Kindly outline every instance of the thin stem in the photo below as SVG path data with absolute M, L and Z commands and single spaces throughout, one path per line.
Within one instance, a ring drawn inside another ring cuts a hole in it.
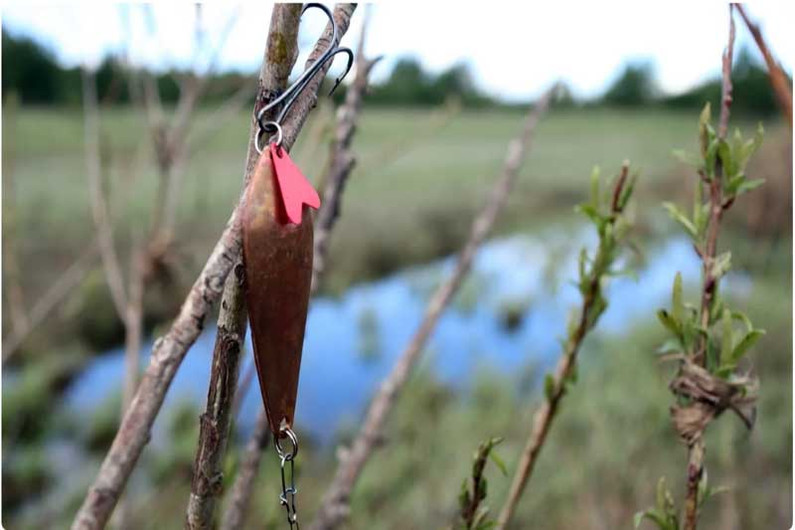
M 229 275 L 222 299 L 210 378 L 206 410 L 201 416 L 199 440 L 194 461 L 191 491 L 188 503 L 185 528 L 192 529 L 209 529 L 213 527 L 213 518 L 216 501 L 220 496 L 223 477 L 222 468 L 223 458 L 228 442 L 240 360 L 246 333 L 246 312 L 242 286 L 245 279 L 242 264 L 237 264 L 233 274 Z M 231 284 L 236 284 L 241 287 L 233 288 Z
M 46 318 L 86 277 L 94 265 L 99 253 L 99 248 L 96 238 L 87 247 L 81 250 L 76 260 L 68 267 L 33 305 L 28 315 L 27 326 L 14 332 L 2 341 L 2 362 L 6 363 L 19 349 L 25 340 Z
M 587 334 L 594 327 L 602 309 L 597 306 L 597 302 L 601 297 L 601 287 L 604 275 L 608 273 L 612 258 L 612 250 L 600 244 L 588 275 L 578 323 L 567 340 L 555 371 L 551 388 L 545 388 L 545 400 L 535 415 L 532 429 L 520 459 L 508 496 L 498 519 L 497 528 L 504 528 L 511 521 L 525 487 L 531 476 L 546 439 L 575 368 L 579 351 Z M 611 217 L 608 223 L 614 226 L 621 211 L 620 201 L 628 175 L 629 165 L 625 162 L 616 182 L 611 203 Z
M 114 242 L 107 199 L 102 187 L 100 153 L 99 141 L 100 137 L 98 107 L 95 78 L 92 72 L 85 67 L 82 72 L 85 142 L 86 149 L 85 156 L 93 219 L 98 238 L 102 263 L 114 306 L 120 319 L 124 322 L 126 315 L 127 298 L 124 286 L 124 282 Z
M 254 485 L 264 449 L 267 447 L 270 432 L 266 415 L 263 410 L 258 416 L 253 434 L 247 444 L 241 462 L 239 471 L 231 490 L 228 503 L 219 528 L 223 530 L 235 530 L 243 527 Z
M 337 111 L 337 125 L 326 171 L 321 180 L 325 185 L 322 206 L 317 216 L 314 234 L 314 255 L 312 277 L 312 294 L 316 293 L 319 287 L 319 280 L 325 269 L 331 232 L 340 213 L 341 196 L 348 178 L 356 162 L 355 158 L 351 151 L 351 146 L 362 104 L 363 97 L 367 89 L 369 74 L 374 65 L 379 61 L 380 57 L 370 60 L 364 56 L 363 48 L 368 20 L 364 19 L 356 59 L 356 73 L 352 86 L 347 90 L 345 102 Z
M 715 275 L 713 266 L 717 252 L 718 239 L 722 214 L 725 208 L 722 197 L 723 172 L 719 156 L 714 175 L 708 182 L 709 192 L 709 216 L 706 242 L 700 253 L 703 263 L 703 278 L 700 314 L 702 327 L 706 329 L 712 319 L 711 309 L 717 289 L 718 280 Z M 698 518 L 698 497 L 699 487 L 704 471 L 704 460 L 706 449 L 701 432 L 697 434 L 688 445 L 687 483 L 684 510 L 684 530 L 696 530 Z M 727 135 L 732 97 L 731 71 L 735 33 L 733 10 L 734 5 L 729 5 L 730 22 L 728 44 L 722 59 L 722 92 L 718 135 L 722 140 Z M 693 356 L 693 361 L 703 367 L 706 359 L 707 340 L 703 337 Z
M 747 14 L 743 5 L 738 3 L 733 5 L 740 14 L 753 37 L 767 65 L 771 85 L 780 107 L 781 111 L 792 129 L 793 124 L 793 114 L 792 91 L 789 80 L 770 50 L 758 25 L 753 22 Z

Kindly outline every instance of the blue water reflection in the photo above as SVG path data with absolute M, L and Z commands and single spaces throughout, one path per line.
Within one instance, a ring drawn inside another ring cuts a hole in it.
M 571 308 L 579 301 L 579 294 L 569 280 L 575 278 L 578 249 L 583 245 L 592 248 L 596 240 L 589 231 L 551 232 L 539 237 L 520 235 L 494 240 L 484 245 L 473 265 L 473 272 L 456 301 L 441 319 L 431 339 L 423 361 L 441 380 L 457 386 L 465 385 L 477 368 L 488 365 L 510 373 L 532 362 L 544 365 L 555 359 Z M 296 418 L 299 427 L 314 434 L 319 440 L 327 440 L 343 418 L 356 419 L 381 380 L 387 374 L 421 320 L 429 294 L 454 265 L 452 257 L 427 266 L 409 269 L 382 280 L 353 287 L 340 298 L 318 298 L 313 302 L 308 320 Z M 646 319 L 667 302 L 674 271 L 682 271 L 686 283 L 698 280 L 699 263 L 688 240 L 675 237 L 654 248 L 647 256 L 636 278 L 616 277 L 608 286 L 609 307 L 600 324 L 601 332 L 618 333 L 637 319 Z M 119 349 L 96 359 L 71 387 L 64 406 L 84 416 L 100 404 L 103 398 L 120 386 L 123 368 L 123 351 Z M 215 327 L 210 325 L 187 355 L 165 402 L 167 408 L 180 399 L 191 399 L 202 407 L 205 402 Z M 248 430 L 262 405 L 258 385 L 252 384 L 242 403 L 240 426 Z M 507 330 L 501 317 L 501 308 L 511 303 L 527 305 L 527 312 L 515 328 Z M 362 356 L 362 323 L 365 319 L 378 347 L 374 355 Z M 561 254 L 549 253 L 549 242 L 564 239 L 567 250 Z M 465 299 L 474 296 L 476 303 L 465 304 Z M 549 270 L 558 281 L 551 282 Z M 252 359 L 247 354 L 244 366 Z M 148 362 L 148 352 L 141 361 Z M 149 352 L 151 341 L 144 346 Z

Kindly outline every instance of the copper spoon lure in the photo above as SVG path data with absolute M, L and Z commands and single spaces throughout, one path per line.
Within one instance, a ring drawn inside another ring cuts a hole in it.
M 247 280 L 246 294 L 256 366 L 264 403 L 271 431 L 276 439 L 285 437 L 284 431 L 292 428 L 295 408 L 306 319 L 307 315 L 313 256 L 313 232 L 312 217 L 306 206 L 319 207 L 319 197 L 302 175 L 284 164 L 290 160 L 287 152 L 273 143 L 261 155 L 247 190 L 242 219 L 243 225 L 243 258 Z
M 294 459 L 298 451 L 298 440 L 293 429 L 301 360 L 313 265 L 313 218 L 307 207 L 319 208 L 321 199 L 282 146 L 283 133 L 280 125 L 299 94 L 326 63 L 339 53 L 348 54 L 348 65 L 332 89 L 336 88 L 353 65 L 353 52 L 337 46 L 337 28 L 330 10 L 321 4 L 305 4 L 302 13 L 313 7 L 319 8 L 328 16 L 332 30 L 331 46 L 282 94 L 259 111 L 256 116 L 259 129 L 255 139 L 255 146 L 260 155 L 246 191 L 242 215 L 243 263 L 246 276 L 246 302 L 248 309 L 255 363 L 268 422 L 281 463 L 282 490 L 279 501 L 285 507 L 290 528 L 298 528 L 295 504 Z M 276 140 L 262 149 L 259 141 L 265 134 L 276 132 Z M 282 104 L 274 121 L 263 122 L 265 113 Z M 291 448 L 284 449 L 283 440 L 290 440 Z

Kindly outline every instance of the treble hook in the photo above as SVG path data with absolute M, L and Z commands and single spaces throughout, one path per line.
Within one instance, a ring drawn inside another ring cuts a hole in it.
M 260 153 L 259 138 L 263 132 L 270 130 L 279 130 L 282 122 L 300 93 L 309 83 L 316 73 L 320 71 L 326 63 L 334 58 L 337 54 L 342 53 L 346 54 L 348 58 L 345 70 L 336 80 L 328 95 L 331 96 L 342 81 L 352 68 L 354 57 L 353 53 L 348 47 L 338 47 L 337 42 L 337 27 L 331 11 L 324 5 L 320 3 L 308 3 L 302 8 L 301 16 L 309 9 L 314 7 L 322 10 L 328 18 L 332 29 L 331 44 L 329 48 L 322 53 L 314 63 L 310 66 L 278 97 L 269 103 L 258 112 L 256 117 L 260 130 L 257 135 L 257 149 Z M 284 105 L 274 120 L 266 122 L 261 121 L 267 112 L 284 102 Z

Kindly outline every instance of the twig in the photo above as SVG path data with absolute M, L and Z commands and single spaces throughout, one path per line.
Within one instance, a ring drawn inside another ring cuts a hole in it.
M 241 462 L 241 467 L 235 480 L 227 507 L 222 520 L 221 528 L 225 530 L 233 530 L 241 528 L 244 521 L 261 457 L 261 453 L 267 439 L 267 416 L 265 410 L 261 408 L 257 420 L 257 428 L 247 446 Z M 347 30 L 350 23 L 350 19 L 356 7 L 356 4 L 337 4 L 333 12 L 333 16 L 338 29 L 339 39 L 343 36 Z M 322 51 L 328 48 L 332 29 L 328 26 L 318 41 L 306 64 L 307 68 L 313 63 Z M 311 93 L 316 95 L 316 91 L 320 81 L 327 70 L 326 68 L 310 82 L 313 87 Z M 339 193 L 337 197 L 325 197 L 323 209 L 330 207 L 334 202 L 339 200 Z M 312 256 L 314 260 L 323 259 L 324 248 Z M 288 141 L 287 129 L 285 129 L 284 142 Z
M 127 301 L 122 273 L 114 243 L 106 196 L 102 188 L 99 143 L 100 134 L 99 127 L 98 106 L 94 74 L 84 67 L 83 71 L 83 104 L 84 112 L 86 172 L 88 177 L 92 211 L 94 223 L 98 238 L 103 267 L 114 305 L 120 319 L 125 320 Z
M 793 123 L 793 114 L 792 89 L 786 75 L 768 47 L 766 42 L 758 25 L 754 23 L 746 13 L 744 5 L 737 3 L 734 6 L 740 14 L 753 37 L 759 49 L 763 56 L 767 66 L 771 85 L 775 95 L 778 100 L 782 113 L 792 129 Z
M 194 471 L 187 511 L 185 527 L 189 529 L 208 529 L 212 527 L 216 500 L 220 495 L 223 456 L 227 445 L 238 378 L 240 359 L 246 331 L 246 308 L 244 298 L 244 278 L 242 263 L 238 262 L 235 267 L 235 278 L 230 277 L 226 283 L 219 313 L 207 405 L 201 421 L 199 438 L 194 463 Z M 301 5 L 297 4 L 277 4 L 273 10 L 269 35 L 260 78 L 261 94 L 272 93 L 285 88 L 289 74 L 297 57 L 297 39 Z M 247 167 L 256 159 L 256 151 L 251 150 L 249 144 Z M 272 53 L 275 46 L 282 46 L 282 54 Z M 258 129 L 251 127 L 252 135 L 256 135 Z
M 24 330 L 30 327 L 27 313 L 25 307 L 25 298 L 20 275 L 18 239 L 18 221 L 15 192 L 14 165 L 14 159 L 12 145 L 14 141 L 19 101 L 18 95 L 14 94 L 6 99 L 4 116 L 7 129 L 6 136 L 6 145 L 4 151 L 4 168 L 3 181 L 6 200 L 4 201 L 2 242 L 4 279 L 3 286 L 8 294 L 8 305 L 12 326 L 12 335 L 18 335 Z
M 143 280 L 137 250 L 132 251 L 132 266 L 129 272 L 129 285 L 126 291 L 113 239 L 111 216 L 108 206 L 108 201 L 102 188 L 101 177 L 101 164 L 99 148 L 100 137 L 98 105 L 94 75 L 87 69 L 83 69 L 83 100 L 85 128 L 86 161 L 90 187 L 93 217 L 98 238 L 104 271 L 118 315 L 125 327 L 125 371 L 122 394 L 121 415 L 126 411 L 130 404 L 137 383 L 142 321 Z M 121 504 L 117 517 L 117 526 L 123 530 L 128 527 L 129 515 L 126 503 Z
M 495 184 L 484 208 L 474 221 L 469 238 L 459 256 L 455 269 L 450 277 L 439 286 L 429 302 L 422 322 L 390 373 L 382 384 L 370 405 L 362 426 L 351 447 L 341 459 L 340 465 L 324 498 L 316 519 L 311 527 L 314 530 L 327 530 L 335 528 L 348 516 L 350 495 L 358 478 L 378 443 L 386 420 L 443 311 L 459 288 L 470 268 L 474 255 L 493 226 L 508 197 L 516 178 L 525 153 L 530 144 L 536 125 L 546 110 L 554 88 L 542 97 L 529 115 L 520 136 L 510 143 L 502 175 Z
M 169 121 L 166 120 L 156 84 L 150 75 L 146 77 L 143 103 L 149 117 L 150 132 L 155 152 L 160 179 L 159 189 L 149 239 L 150 252 L 149 260 L 152 261 L 159 252 L 168 247 L 172 240 L 182 175 L 182 165 L 186 156 L 189 127 L 198 102 L 206 90 L 210 78 L 214 73 L 221 50 L 236 22 L 240 9 L 235 9 L 222 30 L 220 42 L 213 52 L 208 68 L 200 76 L 191 71 L 180 83 L 180 95 L 173 115 Z M 200 9 L 197 4 L 197 41 L 201 32 L 198 27 L 200 23 Z
M 149 365 L 145 371 L 131 404 L 124 416 L 113 442 L 88 493 L 73 522 L 72 529 L 99 529 L 104 527 L 144 447 L 149 440 L 152 425 L 159 411 L 166 393 L 183 358 L 202 330 L 205 317 L 221 294 L 223 283 L 241 251 L 239 203 L 228 221 L 225 229 L 189 293 L 169 331 L 155 342 Z
M 27 327 L 19 330 L 3 340 L 3 364 L 7 361 L 19 348 L 31 332 L 36 329 L 59 303 L 78 285 L 82 282 L 92 267 L 94 262 L 98 255 L 99 246 L 96 238 L 88 247 L 82 250 L 77 258 L 35 303 L 28 314 Z
M 193 285 L 180 311 L 168 333 L 155 342 L 149 364 L 138 387 L 134 398 L 122 421 L 118 432 L 82 505 L 76 515 L 71 529 L 99 529 L 105 525 L 143 449 L 150 437 L 151 427 L 158 413 L 175 374 L 185 355 L 200 333 L 206 316 L 215 302 L 220 298 L 226 278 L 241 254 L 240 202 L 239 202 L 199 276 Z M 316 77 L 299 96 L 292 108 L 291 117 L 283 126 L 283 144 L 290 148 L 316 100 L 319 81 Z M 338 26 L 343 33 L 354 7 L 341 6 L 334 13 L 342 12 L 345 20 L 337 19 Z M 256 158 L 250 156 L 245 174 L 249 175 Z M 252 116 L 252 133 L 249 144 L 249 152 L 253 151 L 254 118 Z
M 718 134 L 719 138 L 725 138 L 728 131 L 728 123 L 732 101 L 732 88 L 731 73 L 735 35 L 735 27 L 732 10 L 735 4 L 730 4 L 729 8 L 730 18 L 730 24 L 728 45 L 723 55 L 722 62 L 722 88 L 721 107 Z
M 324 184 L 323 203 L 315 221 L 314 244 L 314 254 L 311 289 L 312 294 L 316 293 L 319 287 L 319 279 L 325 270 L 330 236 L 340 212 L 341 196 L 348 177 L 357 161 L 350 150 L 363 98 L 367 88 L 370 71 L 381 57 L 369 60 L 364 55 L 364 45 L 368 18 L 364 18 L 356 58 L 356 73 L 353 83 L 348 89 L 344 104 L 337 110 L 337 124 L 326 173 L 321 179 Z
M 240 468 L 230 493 L 229 500 L 219 528 L 223 530 L 235 530 L 243 527 L 256 476 L 259 469 L 262 455 L 269 439 L 269 428 L 266 414 L 262 413 L 257 418 L 254 432 L 247 444 L 240 464 Z
M 144 274 L 142 270 L 144 263 L 144 256 L 139 252 L 132 252 L 130 268 L 130 278 L 128 292 L 128 302 L 125 319 L 126 334 L 125 341 L 125 371 L 123 387 L 122 415 L 132 401 L 139 376 L 140 352 L 143 322 Z
M 580 290 L 583 298 L 576 327 L 571 329 L 553 376 L 549 376 L 545 381 L 545 399 L 535 415 L 532 429 L 522 453 L 508 496 L 498 519 L 497 528 L 504 528 L 512 518 L 525 487 L 530 478 L 562 400 L 566 393 L 575 370 L 579 351 L 589 331 L 593 329 L 605 307 L 602 289 L 604 275 L 609 274 L 615 255 L 615 242 L 607 239 L 615 237 L 615 226 L 623 210 L 625 201 L 629 198 L 625 189 L 629 172 L 629 164 L 625 161 L 614 186 L 606 224 L 610 227 L 600 232 L 600 244 L 587 275 L 580 279 Z
M 718 238 L 721 220 L 724 209 L 722 188 L 723 182 L 723 169 L 719 158 L 717 159 L 715 175 L 708 183 L 709 195 L 709 216 L 706 243 L 700 253 L 703 263 L 703 277 L 700 315 L 702 327 L 707 329 L 711 320 L 711 306 L 717 291 L 717 278 L 715 277 L 713 264 L 717 253 Z M 693 437 L 688 445 L 687 490 L 684 509 L 684 530 L 696 530 L 698 517 L 699 487 L 704 471 L 705 442 L 700 434 Z M 722 92 L 719 125 L 717 136 L 723 140 L 727 135 L 732 97 L 731 71 L 735 33 L 735 27 L 732 10 L 734 5 L 730 3 L 729 10 L 730 21 L 728 43 L 722 59 Z M 696 364 L 703 366 L 706 361 L 707 340 L 703 337 L 693 359 Z
M 228 287 L 232 282 L 242 286 L 245 279 L 242 265 L 238 264 L 228 278 L 221 304 L 222 310 L 219 319 L 208 393 L 206 410 L 201 416 L 199 439 L 193 467 L 193 476 L 187 510 L 185 527 L 189 529 L 208 529 L 213 527 L 213 517 L 216 500 L 220 495 L 223 477 L 222 468 L 223 458 L 228 441 L 239 366 L 246 330 L 246 314 L 242 287 L 232 288 Z
M 489 457 L 495 460 L 502 469 L 501 461 L 494 456 L 495 447 L 503 440 L 499 438 L 492 438 L 479 444 L 474 456 L 471 475 L 464 483 L 459 498 L 459 515 L 461 526 L 464 530 L 478 530 L 491 527 L 492 522 L 487 519 L 489 512 L 489 507 L 483 504 L 486 499 L 488 491 L 487 481 L 483 474 Z
M 207 140 L 223 125 L 230 119 L 237 115 L 243 105 L 251 95 L 255 80 L 253 77 L 246 79 L 238 90 L 223 102 L 204 120 L 201 127 L 193 127 L 187 136 L 185 149 L 186 153 L 190 152 L 202 145 Z

